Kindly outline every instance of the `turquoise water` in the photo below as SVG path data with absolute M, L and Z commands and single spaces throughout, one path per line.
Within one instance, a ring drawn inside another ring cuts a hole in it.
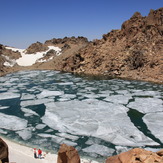
M 54 71 L 24 71 L 10 74 L 0 78 L 0 117 L 1 121 L 0 126 L 0 134 L 6 137 L 27 145 L 34 147 L 40 147 L 45 150 L 57 153 L 60 144 L 65 143 L 73 146 L 79 151 L 80 155 L 98 160 L 101 162 L 107 157 L 130 149 L 134 147 L 140 147 L 148 149 L 156 150 L 163 147 L 163 131 L 161 131 L 162 127 L 163 111 L 163 85 L 151 84 L 152 83 L 116 79 L 104 80 L 91 79 L 88 77 L 75 76 L 69 73 L 62 73 Z

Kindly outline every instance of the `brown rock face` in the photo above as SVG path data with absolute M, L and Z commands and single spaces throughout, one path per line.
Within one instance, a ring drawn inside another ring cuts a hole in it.
M 34 43 L 27 48 L 26 51 L 27 54 L 31 54 L 34 53 L 48 50 L 48 47 L 43 44 L 39 42 L 35 42 L 37 43 Z
M 77 44 L 83 42 L 83 43 L 87 43 L 88 42 L 87 38 L 83 37 L 76 37 L 78 38 L 74 37 L 64 37 L 63 39 L 59 38 L 58 39 L 54 38 L 50 40 L 47 40 L 45 43 L 45 45 L 52 45 L 65 44 L 63 45 L 67 44 L 65 45 L 73 44 Z
M 6 143 L 0 138 L 0 161 L 1 159 L 2 163 L 9 162 L 8 155 L 8 147 Z
M 74 147 L 70 146 L 65 145 L 67 144 L 62 144 L 60 147 L 59 151 L 58 152 L 58 156 L 57 163 L 80 163 L 80 158 L 77 151 Z
M 87 45 L 84 49 L 80 49 L 78 53 L 73 56 L 70 56 L 64 60 L 62 65 L 61 70 L 76 73 L 80 73 L 98 75 L 103 75 L 113 77 L 128 78 L 140 80 L 152 81 L 156 82 L 163 83 L 163 21 L 163 8 L 156 10 L 151 10 L 148 16 L 144 18 L 138 11 L 128 20 L 123 23 L 121 30 L 113 30 L 107 34 L 103 35 L 103 39 L 99 40 L 95 40 Z M 82 59 L 79 62 L 79 55 Z
M 133 149 L 127 152 L 122 153 L 118 155 L 110 157 L 106 160 L 106 163 L 157 163 L 155 162 L 159 163 L 163 163 L 163 159 L 162 155 L 160 156 L 159 154 L 149 151 L 143 150 L 145 149 L 136 148 L 134 149 Z

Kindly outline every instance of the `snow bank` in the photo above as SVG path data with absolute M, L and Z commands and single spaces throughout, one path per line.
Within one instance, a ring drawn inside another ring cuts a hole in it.
M 56 51 L 56 55 L 59 56 L 61 53 L 61 49 L 58 47 L 52 46 L 48 46 L 49 49 L 46 51 L 41 52 L 37 52 L 33 54 L 25 54 L 25 49 L 19 49 L 10 47 L 6 47 L 6 49 L 9 49 L 13 51 L 17 51 L 21 53 L 21 58 L 17 59 L 18 60 L 13 60 L 9 59 L 9 56 L 8 59 L 5 55 L 6 60 L 7 60 L 4 64 L 5 66 L 12 67 L 17 63 L 20 66 L 31 66 L 37 62 L 47 62 L 51 60 L 51 58 L 52 60 L 54 56 L 53 56 L 46 60 L 47 59 L 40 59 L 43 58 L 45 55 L 46 57 L 47 52 L 51 50 L 55 50 Z

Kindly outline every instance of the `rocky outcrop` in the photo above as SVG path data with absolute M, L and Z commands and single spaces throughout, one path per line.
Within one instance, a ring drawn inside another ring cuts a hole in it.
M 66 45 L 72 44 L 87 43 L 88 41 L 88 39 L 84 37 L 76 37 L 78 38 L 74 37 L 66 37 L 62 38 L 57 38 L 59 39 L 54 38 L 50 40 L 47 40 L 45 43 L 45 45 L 49 45 L 47 46 L 52 45 L 65 44 L 63 45 L 67 44 Z
M 2 163 L 9 162 L 8 153 L 9 155 L 8 151 L 8 147 L 6 143 L 0 138 L 0 161 L 1 159 Z
M 80 158 L 77 151 L 74 147 L 70 146 L 65 145 L 67 144 L 62 144 L 60 147 L 59 151 L 58 152 L 58 156 L 57 163 L 80 163 Z
M 127 78 L 141 80 L 160 82 L 163 82 L 163 35 L 162 31 L 163 25 L 163 8 L 156 10 L 151 10 L 148 16 L 144 17 L 137 11 L 129 20 L 125 21 L 122 25 L 121 30 L 113 30 L 107 34 L 105 34 L 101 40 L 95 40 L 85 47 L 87 48 L 82 49 L 76 54 L 74 56 L 70 56 L 63 60 L 63 62 L 61 70 L 76 73 L 96 75 L 101 75 L 113 77 Z M 79 62 L 79 55 L 81 59 L 82 58 Z
M 106 161 L 106 163 L 154 163 L 158 162 L 159 163 L 163 163 L 163 152 L 162 150 L 155 153 L 156 152 L 147 151 L 143 149 L 138 148 L 134 148 L 136 149 L 133 149 L 129 151 L 125 152 L 115 156 L 109 157 Z
M 113 30 L 108 33 L 103 35 L 102 39 L 90 42 L 84 37 L 68 37 L 56 39 L 47 40 L 44 44 L 38 42 L 31 45 L 26 51 L 26 53 L 34 53 L 47 50 L 49 46 L 54 46 L 58 47 L 62 49 L 61 54 L 56 56 L 54 50 L 48 52 L 44 59 L 48 61 L 43 63 L 41 62 L 31 66 L 30 69 L 45 69 L 56 70 L 65 72 L 69 72 L 81 74 L 92 75 L 96 75 L 105 77 L 122 78 L 155 82 L 163 84 L 163 8 L 161 8 L 157 10 L 151 10 L 148 16 L 143 17 L 139 12 L 135 12 L 131 18 L 122 24 L 121 29 L 117 30 Z M 20 69 L 11 69 L 7 69 L 6 73 Z M 3 64 L 4 60 L 0 55 L 0 64 Z M 53 60 L 48 58 L 52 56 Z
M 34 43 L 27 48 L 26 51 L 27 54 L 32 54 L 33 53 L 40 52 L 48 50 L 48 47 L 43 44 L 39 42 L 35 42 L 37 43 Z

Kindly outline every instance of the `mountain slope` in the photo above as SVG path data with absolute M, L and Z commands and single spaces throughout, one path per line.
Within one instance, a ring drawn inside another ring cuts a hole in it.
M 86 37 L 77 37 L 79 38 L 71 37 L 66 37 L 62 39 L 55 39 L 47 40 L 44 44 L 38 42 L 33 44 L 27 48 L 24 52 L 28 55 L 36 55 L 37 53 L 41 53 L 40 61 L 38 60 L 31 65 L 26 67 L 15 64 L 11 67 L 11 63 L 7 67 L 6 60 L 13 62 L 15 62 L 11 59 L 22 57 L 18 51 L 12 52 L 4 46 L 0 46 L 0 75 L 20 70 L 46 69 L 63 71 L 81 74 L 93 75 L 97 75 L 109 77 L 114 77 L 148 81 L 163 83 L 163 8 L 156 10 L 151 10 L 147 17 L 143 17 L 138 11 L 128 20 L 123 23 L 120 30 L 112 30 L 110 33 L 104 34 L 102 40 L 95 40 L 89 43 Z M 61 48 L 60 54 L 59 56 L 55 50 L 52 50 L 55 48 Z M 50 51 L 49 47 L 53 48 Z
M 136 12 L 129 20 L 125 21 L 122 25 L 121 30 L 113 30 L 107 34 L 105 34 L 101 40 L 96 40 L 91 43 L 84 49 L 83 49 L 77 54 L 66 59 L 62 65 L 61 70 L 66 71 L 77 73 L 81 73 L 99 75 L 104 75 L 113 77 L 132 78 L 130 79 L 146 80 L 150 81 L 163 82 L 163 7 L 155 11 L 152 9 L 147 17 L 142 17 L 140 13 Z

